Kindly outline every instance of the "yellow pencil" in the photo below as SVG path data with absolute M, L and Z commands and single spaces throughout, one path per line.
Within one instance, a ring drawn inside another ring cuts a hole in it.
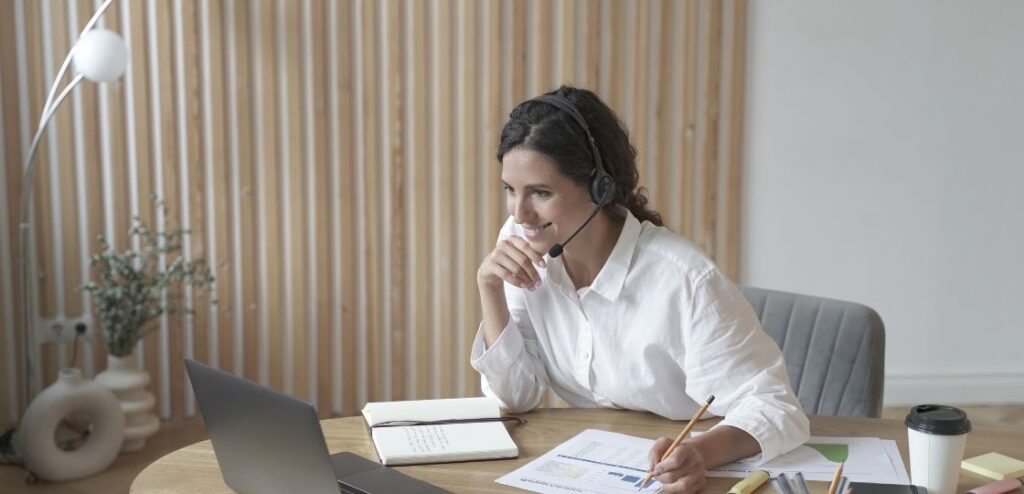
M 664 461 L 674 450 L 678 445 L 689 433 L 696 423 L 714 400 L 715 399 L 714 395 L 711 395 L 706 402 L 695 414 L 669 447 L 663 454 L 659 461 Z M 653 471 L 648 473 L 646 477 L 640 482 L 638 491 L 639 490 L 643 489 L 653 476 Z
M 829 487 L 828 494 L 836 494 L 836 491 L 840 482 L 840 480 L 843 471 L 844 463 L 840 463 L 835 472 L 834 477 Z

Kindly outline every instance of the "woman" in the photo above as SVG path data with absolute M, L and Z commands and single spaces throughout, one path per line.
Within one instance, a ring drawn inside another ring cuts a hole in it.
M 693 244 L 663 227 L 660 215 L 646 208 L 645 192 L 637 187 L 636 152 L 616 115 L 590 91 L 565 87 L 518 105 L 503 129 L 497 153 L 510 216 L 501 231 L 497 246 L 482 262 L 476 275 L 484 317 L 472 349 L 472 364 L 482 377 L 482 389 L 514 414 L 538 407 L 548 388 L 574 407 L 611 407 L 647 411 L 676 420 L 689 419 L 709 395 L 717 397 L 708 412 L 725 418 L 708 432 L 682 442 L 666 460 L 657 462 L 672 440 L 660 437 L 650 451 L 650 467 L 667 492 L 697 492 L 704 486 L 704 470 L 756 454 L 766 461 L 799 445 L 809 437 L 808 421 L 792 391 L 779 348 L 761 328 L 754 312 L 735 286 Z

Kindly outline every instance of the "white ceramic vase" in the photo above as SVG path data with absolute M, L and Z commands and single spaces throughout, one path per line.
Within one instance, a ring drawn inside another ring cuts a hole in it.
M 15 437 L 15 445 L 27 468 L 41 479 L 52 482 L 62 482 L 86 477 L 106 469 L 116 458 L 122 444 L 125 419 L 116 397 L 106 388 L 84 378 L 79 368 L 66 368 L 61 370 L 57 381 L 38 395 L 26 410 Z M 84 442 L 76 449 L 68 451 L 61 448 L 55 441 L 58 429 L 64 419 L 73 423 L 76 429 L 89 430 Z
M 160 426 L 159 418 L 152 412 L 155 404 L 155 398 L 146 388 L 151 380 L 148 372 L 138 367 L 135 357 L 131 355 L 120 357 L 108 355 L 108 364 L 106 369 L 95 377 L 96 382 L 113 391 L 117 397 L 125 417 L 124 440 L 121 452 L 126 453 L 140 450 L 144 445 L 146 440 L 157 432 Z

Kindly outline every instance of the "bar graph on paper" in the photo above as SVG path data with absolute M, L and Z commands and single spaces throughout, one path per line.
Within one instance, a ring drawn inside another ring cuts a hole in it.
M 641 493 L 653 494 L 661 491 L 661 486 L 654 479 L 640 489 L 640 483 L 647 473 L 646 464 L 649 451 L 653 441 L 646 439 L 598 430 L 589 429 L 558 446 L 536 460 L 498 479 L 498 483 L 541 493 Z
M 708 470 L 706 474 L 711 477 L 729 477 L 742 478 L 759 469 L 767 471 L 773 476 L 782 473 L 792 474 L 800 471 L 807 480 L 830 481 L 839 462 L 844 462 L 844 474 L 852 481 L 882 483 L 909 483 L 909 477 L 895 442 L 874 437 L 812 437 L 808 442 L 768 462 L 758 465 L 743 461 L 735 462 Z

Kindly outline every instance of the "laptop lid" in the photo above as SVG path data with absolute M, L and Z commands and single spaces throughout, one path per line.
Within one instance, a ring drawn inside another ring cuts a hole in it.
M 185 365 L 225 482 L 230 487 L 241 494 L 278 494 L 284 492 L 320 494 L 339 494 L 338 482 L 314 407 L 307 403 L 186 358 Z

